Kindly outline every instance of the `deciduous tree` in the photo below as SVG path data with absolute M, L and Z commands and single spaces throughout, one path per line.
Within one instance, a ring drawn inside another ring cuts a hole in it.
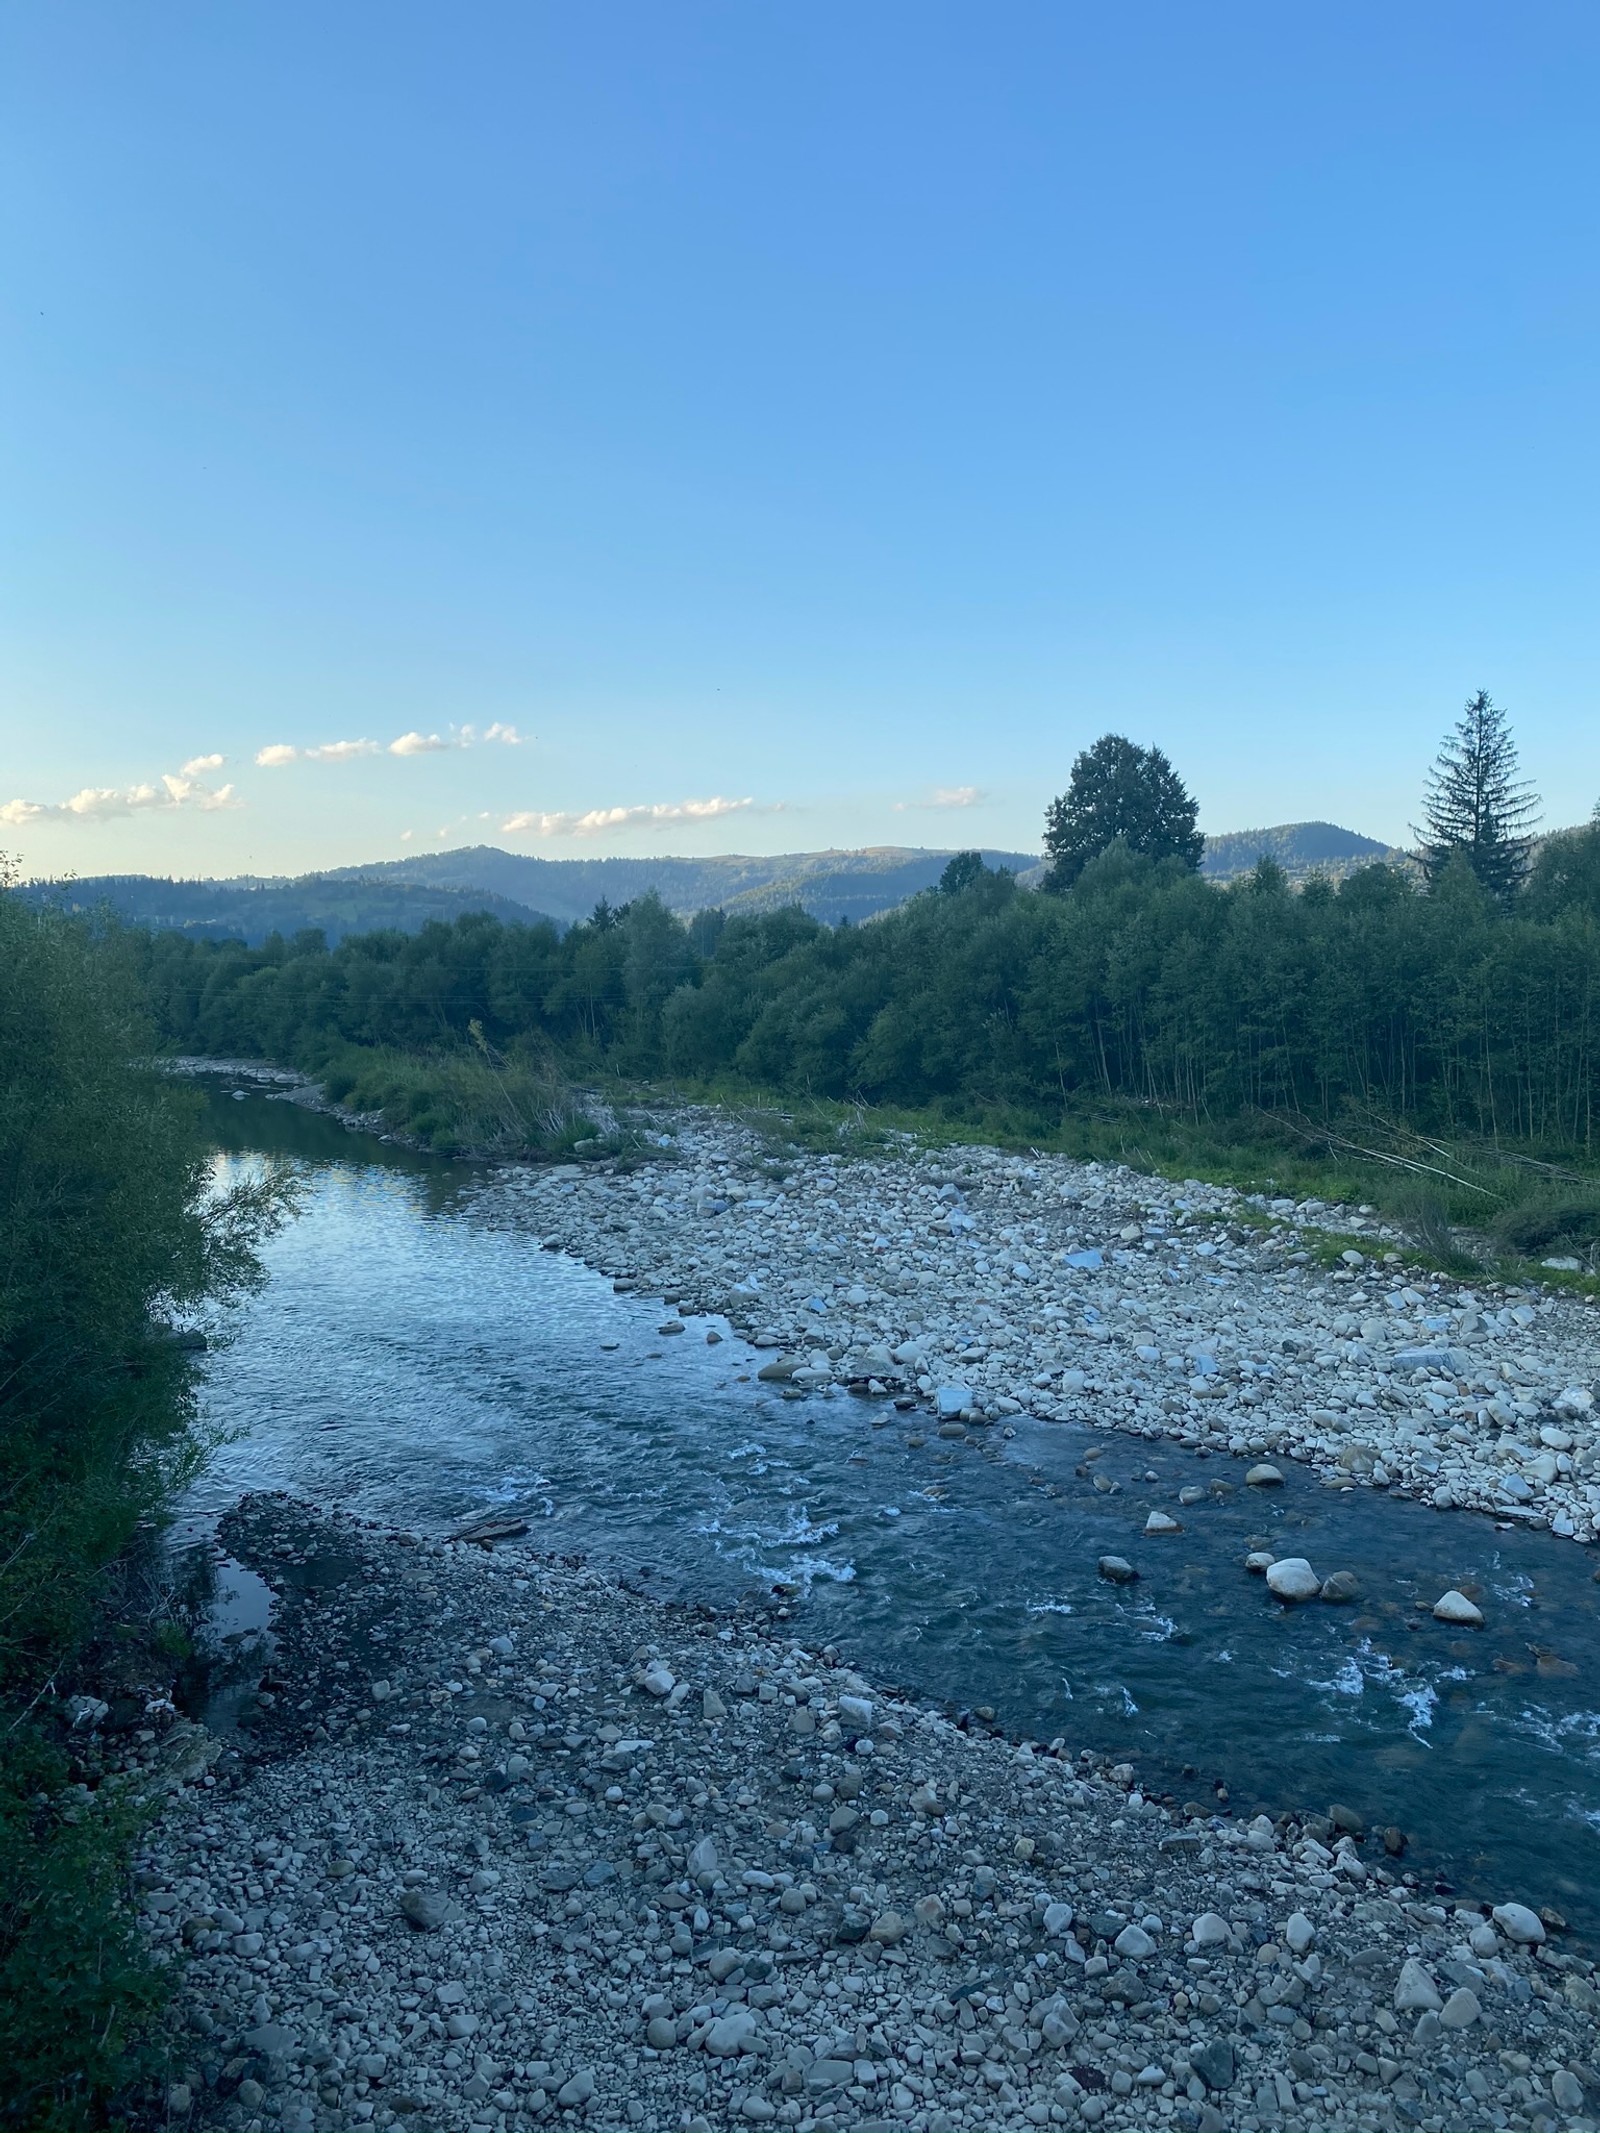
M 1178 858 L 1191 869 L 1198 869 L 1205 843 L 1197 828 L 1197 805 L 1160 748 L 1142 748 L 1119 735 L 1107 734 L 1076 758 L 1067 792 L 1050 803 L 1046 816 L 1045 847 L 1049 868 L 1044 887 L 1057 893 L 1070 888 L 1088 863 L 1118 839 L 1132 851 L 1153 859 Z

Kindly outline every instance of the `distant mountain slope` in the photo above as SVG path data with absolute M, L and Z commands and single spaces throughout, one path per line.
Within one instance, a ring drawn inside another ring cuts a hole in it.
M 888 847 L 757 856 L 547 859 L 478 846 L 294 878 L 252 877 L 183 881 L 133 875 L 28 884 L 18 894 L 86 911 L 106 903 L 128 921 L 211 939 L 242 939 L 257 945 L 269 935 L 318 928 L 334 943 L 348 934 L 389 928 L 413 933 L 429 920 L 451 921 L 469 911 L 485 911 L 507 922 L 536 923 L 547 918 L 562 927 L 585 920 L 602 898 L 617 906 L 654 889 L 671 909 L 685 915 L 710 907 L 749 913 L 798 904 L 826 924 L 867 921 L 936 883 L 952 853 L 944 849 Z M 1202 872 L 1214 882 L 1236 879 L 1269 853 L 1297 883 L 1317 870 L 1338 878 L 1378 859 L 1408 863 L 1404 854 L 1333 824 L 1314 821 L 1207 838 Z M 1027 887 L 1037 886 L 1044 870 L 1036 854 L 985 849 L 986 864 L 1011 869 Z
M 654 889 L 670 908 L 685 914 L 718 905 L 730 911 L 767 909 L 797 903 L 828 924 L 871 917 L 937 881 L 951 854 L 948 850 L 890 847 L 760 856 L 546 859 L 479 846 L 339 871 L 329 879 L 399 882 L 490 891 L 530 903 L 567 923 L 586 919 L 602 897 L 615 906 Z M 1022 872 L 1038 867 L 1036 854 L 985 850 L 985 863 Z
M 286 879 L 239 877 L 232 880 L 181 881 L 144 876 L 103 876 L 58 883 L 35 882 L 17 891 L 29 901 L 89 912 L 107 905 L 128 922 L 205 939 L 242 939 L 257 946 L 273 932 L 289 937 L 306 928 L 322 929 L 331 945 L 348 934 L 390 929 L 414 934 L 429 920 L 451 922 L 468 912 L 485 911 L 506 922 L 537 923 L 544 914 L 512 899 L 483 890 L 317 876 Z
M 1202 871 L 1207 878 L 1224 882 L 1251 870 L 1262 856 L 1271 856 L 1293 881 L 1302 881 L 1314 871 L 1338 879 L 1364 865 L 1380 861 L 1404 862 L 1405 853 L 1327 822 L 1313 821 L 1206 837 Z

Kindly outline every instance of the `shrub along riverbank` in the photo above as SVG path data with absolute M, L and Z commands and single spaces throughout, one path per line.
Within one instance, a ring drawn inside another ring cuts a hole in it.
M 1509 908 L 1486 895 L 1462 863 L 1423 894 L 1412 877 L 1383 865 L 1293 894 L 1270 861 L 1229 891 L 1212 887 L 1176 861 L 1152 863 L 1113 845 L 1062 895 L 1022 892 L 1010 877 L 971 867 L 873 924 L 827 928 L 798 911 L 680 921 L 651 896 L 565 932 L 474 916 L 417 933 L 348 937 L 331 952 L 315 933 L 257 948 L 140 936 L 136 951 L 163 1036 L 173 1050 L 269 1057 L 327 1078 L 331 1090 L 444 1148 L 489 1140 L 561 1151 L 586 1137 L 556 1074 L 775 1093 L 789 1102 L 825 1099 L 1002 1137 L 1258 1183 L 1269 1175 L 1311 1191 L 1334 1178 L 1437 1229 L 1535 1210 L 1508 1250 L 1591 1252 L 1599 1232 L 1600 828 L 1550 840 L 1526 889 Z
M 161 1626 L 135 1613 L 113 1626 L 106 1611 L 131 1552 L 147 1544 L 204 1449 L 197 1431 L 193 1358 L 171 1332 L 171 1317 L 253 1280 L 252 1243 L 281 1196 L 273 1180 L 215 1197 L 195 1099 L 131 1061 L 149 1054 L 153 1037 L 128 955 L 110 942 L 0 891 L 0 2069 L 0 2123 L 35 2128 L 102 2124 L 109 2101 L 152 2062 L 151 2026 L 164 1986 L 140 1953 L 126 1898 L 126 1861 L 141 1811 L 131 1790 L 80 1791 L 67 1708 L 74 1691 L 96 1685 L 95 1643 L 112 1641 L 135 1668 L 138 1639 Z

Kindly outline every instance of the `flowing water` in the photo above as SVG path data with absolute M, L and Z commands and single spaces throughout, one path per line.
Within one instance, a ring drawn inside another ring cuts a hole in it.
M 665 1591 L 727 1603 L 754 1586 L 792 1591 L 798 1633 L 810 1644 L 832 1641 L 866 1671 L 930 1699 L 991 1708 L 1016 1732 L 1128 1755 L 1151 1789 L 1204 1800 L 1220 1779 L 1238 1808 L 1323 1810 L 1335 1801 L 1410 1835 L 1408 1862 L 1467 1891 L 1557 1906 L 1580 1931 L 1600 1933 L 1600 1593 L 1593 1551 L 1469 1513 L 1445 1514 L 1368 1489 L 1333 1493 L 1290 1464 L 1281 1490 L 1245 1489 L 1244 1463 L 1082 1427 L 1017 1420 L 1014 1435 L 942 1441 L 926 1418 L 842 1393 L 794 1401 L 754 1377 L 762 1357 L 720 1322 L 689 1318 L 684 1334 L 662 1335 L 666 1311 L 540 1246 L 497 1174 L 414 1158 L 283 1102 L 213 1098 L 222 1167 L 287 1152 L 306 1170 L 305 1210 L 267 1249 L 271 1281 L 208 1364 L 209 1416 L 233 1433 L 190 1506 L 198 1530 L 246 1489 L 282 1488 L 383 1521 L 442 1533 L 477 1511 L 512 1507 L 533 1521 L 524 1547 L 593 1557 Z M 1357 1574 L 1358 1602 L 1284 1609 L 1241 1566 L 1252 1546 Z M 1488 1626 L 1474 1633 L 1436 1623 L 1426 1608 L 1451 1585 L 1478 1597 Z M 1111 1586 L 1095 1570 L 1106 1552 L 1137 1564 L 1137 1583 Z M 1145 1538 L 1151 1508 L 1179 1517 L 1182 1533 Z M 1179 1487 L 1204 1486 L 1207 1500 L 1180 1509 Z

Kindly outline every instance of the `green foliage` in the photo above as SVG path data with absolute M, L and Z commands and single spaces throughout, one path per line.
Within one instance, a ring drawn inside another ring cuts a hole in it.
M 168 1998 L 170 1981 L 145 1955 L 127 1898 L 127 1857 L 144 1821 L 135 1804 L 103 1790 L 90 1801 L 64 1806 L 67 1765 L 27 1726 L 7 1738 L 0 1759 L 0 2069 L 0 2126 L 42 2133 L 107 2125 L 111 2100 L 160 2067 L 162 2056 L 156 2022 Z
M 99 1570 L 192 1471 L 196 1456 L 191 1360 L 165 1331 L 169 1317 L 254 1278 L 251 1241 L 280 1190 L 272 1179 L 213 1197 L 197 1099 L 136 1061 L 154 1047 L 119 940 L 95 941 L 77 925 L 0 893 L 0 1691 L 32 1678 L 75 1644 L 93 1601 Z
M 982 880 L 988 872 L 980 852 L 970 850 L 957 853 L 947 862 L 937 885 L 939 893 L 949 896 L 960 894 Z
M 131 2068 L 127 2053 L 160 1992 L 142 1963 L 121 1898 L 129 1823 L 108 1798 L 64 1808 L 46 1728 L 91 1626 L 106 1571 L 140 1529 L 155 1523 L 204 1450 L 196 1431 L 192 1357 L 170 1336 L 169 1317 L 256 1278 L 251 1242 L 283 1202 L 273 1177 L 225 1195 L 214 1194 L 196 1099 L 138 1061 L 153 1049 L 126 942 L 0 893 L 0 2066 L 5 2067 L 0 2122 L 35 2127 L 95 2123 L 100 2102 Z
M 705 953 L 689 930 L 648 897 L 565 934 L 474 917 L 412 937 L 376 935 L 307 953 L 147 939 L 143 953 L 166 1039 L 175 1049 L 272 1057 L 358 1085 L 387 1107 L 412 1103 L 404 1082 L 472 1050 L 471 1023 L 506 1060 L 559 1058 L 567 1070 L 669 1076 L 927 1112 L 948 1119 L 1009 1116 L 1033 1138 L 1060 1130 L 1065 1119 L 1111 1105 L 1213 1130 L 1261 1114 L 1316 1127 L 1382 1115 L 1426 1132 L 1553 1153 L 1594 1151 L 1600 1050 L 1600 918 L 1573 902 L 1542 918 L 1520 904 L 1508 912 L 1460 865 L 1423 895 L 1409 873 L 1381 865 L 1291 894 L 1271 861 L 1227 891 L 1209 886 L 1178 859 L 1150 860 L 1117 841 L 1087 864 L 1068 895 L 1030 894 L 1005 871 L 985 872 L 956 895 L 923 895 L 866 926 L 829 929 L 797 910 L 730 916 Z
M 1569 1188 L 1561 1197 L 1526 1200 L 1499 1213 L 1493 1224 L 1494 1234 L 1508 1248 L 1531 1258 L 1544 1255 L 1575 1256 L 1592 1261 L 1600 1242 L 1600 1196 L 1574 1197 Z
M 565 1081 L 549 1064 L 503 1056 L 485 1043 L 469 1051 L 433 1047 L 415 1054 L 392 1047 L 349 1048 L 332 1059 L 322 1073 L 323 1089 L 332 1099 L 357 1112 L 380 1114 L 387 1129 L 405 1134 L 441 1154 L 471 1153 L 507 1156 L 564 1153 L 596 1130 L 577 1106 Z
M 1579 828 L 1545 838 L 1535 859 L 1520 907 L 1528 917 L 1548 922 L 1570 911 L 1600 922 L 1600 820 Z
M 1443 745 L 1428 782 L 1421 859 L 1428 881 L 1437 882 L 1452 863 L 1465 863 L 1484 890 L 1501 901 L 1509 901 L 1523 881 L 1530 847 L 1529 828 L 1539 809 L 1530 785 L 1517 777 L 1517 756 L 1506 713 L 1481 689 L 1467 700 L 1461 720 Z
M 1159 748 L 1143 749 L 1119 735 L 1107 734 L 1075 760 L 1067 793 L 1051 802 L 1046 812 L 1045 851 L 1049 866 L 1046 888 L 1059 893 L 1072 887 L 1087 865 L 1115 842 L 1148 859 L 1175 859 L 1191 870 L 1198 869 L 1206 847 L 1197 827 L 1198 807 Z
M 369 877 L 354 872 L 337 876 L 306 876 L 292 881 L 176 880 L 144 876 L 106 876 L 29 884 L 18 892 L 24 902 L 89 915 L 109 912 L 125 923 L 178 931 L 196 939 L 263 941 L 275 931 L 286 936 L 313 929 L 336 941 L 346 935 L 390 928 L 411 932 L 428 920 L 450 922 L 466 912 L 483 910 L 509 922 L 538 923 L 543 910 L 488 891 Z

